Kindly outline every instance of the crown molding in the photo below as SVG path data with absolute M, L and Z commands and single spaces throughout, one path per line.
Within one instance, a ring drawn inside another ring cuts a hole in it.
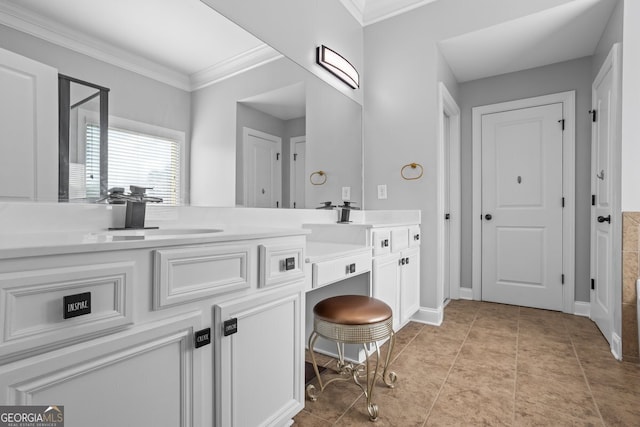
M 364 19 L 365 3 L 366 0 L 341 0 L 341 2 L 344 6 L 351 14 L 357 21 L 361 26 L 364 26 L 363 17 Z
M 190 86 L 192 91 L 198 90 L 226 79 L 241 73 L 284 57 L 281 53 L 278 52 L 267 44 L 263 44 L 254 48 L 197 72 L 190 75 Z
M 409 11 L 416 8 L 435 1 L 436 0 L 340 0 L 344 6 L 355 18 L 363 27 L 392 17 Z
M 61 25 L 44 19 L 38 15 L 19 6 L 0 3 L 0 24 L 28 34 L 54 44 L 107 63 L 186 91 L 194 91 L 283 57 L 283 56 L 268 45 L 264 44 L 200 71 L 189 76 L 153 61 L 147 60 L 126 50 L 119 48 L 95 38 L 90 37 L 83 33 L 71 30 Z
M 4 25 L 54 44 L 61 46 L 96 59 L 142 75 L 184 90 L 191 90 L 188 77 L 167 67 L 142 58 L 127 51 L 81 33 L 43 19 L 42 17 L 22 8 L 2 3 L 0 7 L 0 23 Z

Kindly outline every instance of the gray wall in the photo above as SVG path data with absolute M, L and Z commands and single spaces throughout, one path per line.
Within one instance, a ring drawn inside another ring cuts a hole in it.
M 580 301 L 590 301 L 590 211 L 591 207 L 590 170 L 591 122 L 587 113 L 591 105 L 591 57 L 587 57 L 542 67 L 468 82 L 460 84 L 461 131 L 462 207 L 463 216 L 462 231 L 462 260 L 461 283 L 463 287 L 471 287 L 472 181 L 472 131 L 471 108 L 479 106 L 572 90 L 576 91 L 576 243 L 576 264 L 575 269 L 576 285 L 575 300 Z
M 191 103 L 191 94 L 185 91 L 87 56 L 4 26 L 0 24 L 0 47 L 10 50 L 58 69 L 59 73 L 110 88 L 109 99 L 109 113 L 114 116 L 185 132 L 185 167 L 184 176 L 186 183 L 185 198 L 188 202 L 189 185 L 190 127 Z
M 513 0 L 495 0 L 478 2 L 466 0 L 449 0 L 432 2 L 411 11 L 365 27 L 364 32 L 364 52 L 366 79 L 364 83 L 365 189 L 365 204 L 367 209 L 419 209 L 422 213 L 422 234 L 428 237 L 421 244 L 421 307 L 438 308 L 442 303 L 436 286 L 438 245 L 436 229 L 437 173 L 437 143 L 438 139 L 437 112 L 437 81 L 447 75 L 441 62 L 437 46 L 438 41 L 494 25 L 568 2 L 568 0 L 545 0 L 513 3 Z M 420 162 L 424 167 L 424 175 L 419 181 L 404 181 L 400 176 L 400 167 L 411 162 Z M 388 199 L 377 200 L 377 184 L 387 184 Z M 456 90 L 454 85 L 449 89 L 455 97 Z
M 306 166 L 308 171 L 323 170 L 328 172 L 327 184 L 320 186 L 307 185 L 306 206 L 311 207 L 316 206 L 324 200 L 340 200 L 341 186 L 350 186 L 353 200 L 362 201 L 362 105 L 347 97 L 290 60 L 283 58 L 225 80 L 197 91 L 193 93 L 192 151 L 191 162 L 192 185 L 191 200 L 192 204 L 204 206 L 234 206 L 236 199 L 236 143 L 237 101 L 297 83 L 304 82 L 306 90 L 306 119 L 307 153 Z
M 623 38 L 623 22 L 624 2 L 619 0 L 611 15 L 606 27 L 593 55 L 592 66 L 592 76 L 594 80 L 614 43 L 622 42 Z

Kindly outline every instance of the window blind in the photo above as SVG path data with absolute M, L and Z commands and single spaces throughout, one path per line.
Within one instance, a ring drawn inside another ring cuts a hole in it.
M 162 198 L 165 205 L 178 205 L 180 201 L 180 141 L 110 127 L 108 133 L 108 188 L 121 187 L 128 191 L 130 185 L 134 185 L 154 188 L 147 191 L 148 195 Z M 89 123 L 87 127 L 87 146 L 97 146 L 99 151 L 99 126 Z M 87 148 L 87 169 L 89 169 L 89 148 Z M 99 194 L 99 161 L 97 178 Z M 89 193 L 89 179 L 87 179 L 87 193 Z M 87 177 L 91 174 L 88 170 Z

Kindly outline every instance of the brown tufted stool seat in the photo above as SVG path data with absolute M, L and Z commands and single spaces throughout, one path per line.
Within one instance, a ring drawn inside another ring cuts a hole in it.
M 390 359 L 395 339 L 393 329 L 392 309 L 382 301 L 367 296 L 357 295 L 343 295 L 325 299 L 316 304 L 313 310 L 314 314 L 314 328 L 309 340 L 309 350 L 321 393 L 332 381 L 353 379 L 362 389 L 367 399 L 367 404 L 370 420 L 375 421 L 378 415 L 378 406 L 372 402 L 373 387 L 379 370 L 380 350 L 378 341 L 389 339 L 389 343 L 382 378 L 385 384 L 392 388 L 396 380 L 396 374 L 388 371 Z M 339 356 L 338 365 L 338 372 L 342 375 L 324 383 L 320 377 L 313 349 L 318 336 L 336 342 Z M 366 357 L 365 363 L 355 366 L 351 363 L 345 363 L 342 344 L 363 344 Z M 373 374 L 370 373 L 369 355 L 371 348 L 375 348 L 376 360 Z M 312 384 L 307 387 L 307 394 L 313 402 L 317 399 L 316 387 Z M 367 381 L 363 384 L 359 381 L 364 372 Z

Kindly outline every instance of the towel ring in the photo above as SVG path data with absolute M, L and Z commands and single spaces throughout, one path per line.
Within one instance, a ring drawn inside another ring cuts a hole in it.
M 310 181 L 312 185 L 321 185 L 325 184 L 327 180 L 327 176 L 326 172 L 320 170 L 315 172 L 311 173 L 310 177 Z M 317 175 L 321 178 L 319 179 L 314 182 L 314 176 Z
M 423 167 L 421 164 L 417 163 L 409 163 L 411 164 L 404 165 L 401 170 L 401 175 L 403 179 L 408 180 L 416 180 L 422 177 L 424 172 Z M 419 174 L 418 176 L 414 177 L 407 177 L 405 174 L 405 170 L 408 168 L 414 169 L 418 168 L 420 169 Z

